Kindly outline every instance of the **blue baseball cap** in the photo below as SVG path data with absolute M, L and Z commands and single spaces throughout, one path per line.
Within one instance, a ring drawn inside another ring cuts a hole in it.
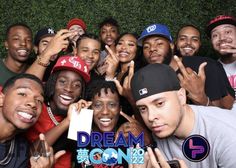
M 143 43 L 143 39 L 149 36 L 155 35 L 164 37 L 165 38 L 171 42 L 172 42 L 172 38 L 169 30 L 167 26 L 162 24 L 151 24 L 153 25 L 149 25 L 147 28 L 146 27 L 143 31 L 139 39 L 138 40 L 138 45 L 140 46 L 144 45 L 141 43 Z

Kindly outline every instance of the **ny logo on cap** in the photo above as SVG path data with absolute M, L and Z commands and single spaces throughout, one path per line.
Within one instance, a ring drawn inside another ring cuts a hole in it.
M 147 88 L 142 88 L 144 89 L 140 89 L 139 92 L 140 96 L 147 94 L 148 92 Z
M 54 30 L 52 28 L 48 28 L 48 34 L 55 34 Z
M 152 25 L 146 28 L 146 29 L 148 33 L 149 33 L 155 30 L 156 29 L 156 25 Z

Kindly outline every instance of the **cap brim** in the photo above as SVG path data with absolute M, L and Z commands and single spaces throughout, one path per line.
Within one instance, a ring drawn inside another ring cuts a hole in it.
M 222 19 L 224 20 L 220 20 L 211 24 L 207 26 L 206 32 L 208 37 L 211 37 L 211 31 L 216 27 L 223 24 L 230 24 L 236 26 L 236 21 L 235 21 L 231 19 Z
M 59 67 L 53 68 L 52 73 L 56 71 L 63 70 L 69 70 L 80 74 L 87 84 L 90 80 L 90 76 L 86 73 L 82 71 L 80 71 L 74 68 L 65 66 L 61 66 Z
M 149 33 L 151 34 L 147 34 L 143 36 L 138 39 L 138 46 L 142 47 L 143 45 L 143 41 L 146 37 L 150 36 L 154 36 L 154 35 L 166 38 L 169 42 L 173 42 L 169 39 L 170 38 L 165 35 L 158 33 L 159 34 L 155 33 Z
M 34 42 L 34 45 L 38 46 L 40 41 L 44 38 L 47 37 L 51 37 L 56 35 L 54 34 L 46 34 L 42 36 L 38 39 L 38 40 Z

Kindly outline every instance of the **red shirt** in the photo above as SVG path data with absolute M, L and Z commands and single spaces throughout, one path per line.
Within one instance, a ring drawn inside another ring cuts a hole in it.
M 42 112 L 38 120 L 34 126 L 30 128 L 27 132 L 27 137 L 30 142 L 32 142 L 38 139 L 40 133 L 44 133 L 51 129 L 51 128 L 55 127 L 55 125 L 49 116 L 47 111 L 47 107 L 44 103 L 43 105 Z M 71 156 L 72 156 L 71 152 L 67 151 L 66 152 L 66 153 L 60 157 L 57 161 L 54 166 L 56 168 L 70 168 L 71 166 Z M 57 116 L 54 115 L 55 119 L 59 122 L 61 122 L 63 119 L 63 117 Z

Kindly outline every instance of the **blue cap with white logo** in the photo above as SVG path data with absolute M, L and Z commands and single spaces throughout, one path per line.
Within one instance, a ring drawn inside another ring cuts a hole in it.
M 164 37 L 165 38 L 171 42 L 172 42 L 172 38 L 169 30 L 167 26 L 162 24 L 151 24 L 153 25 L 149 25 L 147 28 L 146 27 L 143 31 L 139 39 L 138 40 L 138 45 L 141 46 L 143 45 L 143 39 L 149 36 L 155 35 Z

